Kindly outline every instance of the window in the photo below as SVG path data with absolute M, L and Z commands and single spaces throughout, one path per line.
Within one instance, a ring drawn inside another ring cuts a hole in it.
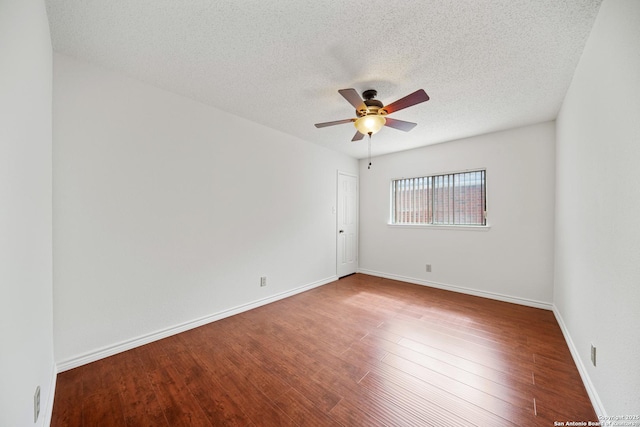
M 397 224 L 465 225 L 476 226 L 486 226 L 486 170 L 480 170 L 470 171 L 414 178 L 410 178 L 393 180 L 391 184 L 391 224 Z

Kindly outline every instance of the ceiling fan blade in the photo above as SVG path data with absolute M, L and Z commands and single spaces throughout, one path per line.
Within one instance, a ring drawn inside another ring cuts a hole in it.
M 360 96 L 356 90 L 352 88 L 348 88 L 350 89 L 342 89 L 338 91 L 354 108 L 358 109 L 358 108 L 363 102 L 362 98 Z
M 363 139 L 365 135 L 357 131 L 355 135 L 354 136 L 351 141 L 354 142 L 354 141 L 358 141 Z
M 319 123 L 315 124 L 315 127 L 320 128 L 341 124 L 353 122 L 357 119 L 345 119 L 343 120 L 333 121 L 329 122 Z
M 429 100 L 429 97 L 423 89 L 420 89 L 388 105 L 383 108 L 389 114 L 417 104 Z
M 411 130 L 416 126 L 417 126 L 417 123 L 409 122 L 395 119 L 387 117 L 385 117 L 386 123 L 385 121 L 385 126 L 386 126 L 403 131 L 407 132 Z

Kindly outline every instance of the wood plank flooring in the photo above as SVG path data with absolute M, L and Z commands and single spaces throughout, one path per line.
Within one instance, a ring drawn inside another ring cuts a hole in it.
M 559 328 L 552 312 L 358 274 L 331 284 L 59 374 L 57 380 L 52 426 L 376 426 L 553 426 L 555 421 L 598 421 Z

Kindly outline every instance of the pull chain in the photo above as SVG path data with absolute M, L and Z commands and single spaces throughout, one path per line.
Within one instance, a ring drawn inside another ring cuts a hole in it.
M 371 159 L 371 139 L 372 133 L 370 132 L 367 134 L 369 135 L 368 146 L 368 169 L 371 169 L 371 164 L 372 166 Z

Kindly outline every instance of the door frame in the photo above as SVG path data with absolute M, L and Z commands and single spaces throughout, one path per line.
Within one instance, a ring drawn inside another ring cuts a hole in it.
M 355 178 L 355 182 L 356 186 L 355 191 L 356 195 L 355 208 L 355 227 L 356 239 L 354 251 L 355 251 L 354 257 L 355 267 L 354 273 L 358 272 L 359 266 L 359 190 L 359 176 L 353 173 L 337 170 L 336 177 L 336 185 L 335 228 L 335 238 L 336 256 L 335 255 L 336 264 L 335 269 L 337 278 L 341 277 L 338 272 L 339 262 L 339 239 L 338 237 L 340 226 L 338 222 L 339 216 L 338 209 L 340 198 L 340 175 Z

